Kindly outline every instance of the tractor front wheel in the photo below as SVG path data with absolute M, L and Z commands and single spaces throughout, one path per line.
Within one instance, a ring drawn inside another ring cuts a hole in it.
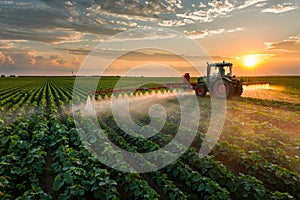
M 223 80 L 217 80 L 213 85 L 211 93 L 212 96 L 219 99 L 224 99 L 229 98 L 233 95 L 234 89 L 234 88 L 233 84 L 227 81 Z
M 207 91 L 206 87 L 202 85 L 198 85 L 197 87 L 196 85 L 195 91 L 196 95 L 202 97 L 206 96 Z

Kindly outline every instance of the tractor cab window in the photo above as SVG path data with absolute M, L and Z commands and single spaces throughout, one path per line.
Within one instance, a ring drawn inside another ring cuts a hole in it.
M 219 72 L 218 67 L 212 67 L 210 73 L 211 76 L 214 77 L 218 77 L 219 76 Z
M 228 67 L 223 67 L 224 69 L 224 75 L 227 76 L 232 76 L 232 72 L 231 67 L 227 66 Z
M 220 67 L 212 67 L 211 70 L 211 75 L 212 77 L 227 76 L 231 76 L 231 70 L 229 66 L 222 66 L 224 67 L 218 66 Z
M 222 66 L 224 67 L 219 67 L 217 68 L 218 72 L 218 75 L 221 76 L 231 76 L 231 68 L 228 66 Z

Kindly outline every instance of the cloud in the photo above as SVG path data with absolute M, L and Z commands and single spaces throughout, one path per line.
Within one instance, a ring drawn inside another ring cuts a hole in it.
M 200 31 L 189 31 L 191 32 L 185 31 L 184 33 L 188 35 L 191 39 L 200 39 L 206 37 L 208 35 L 208 31 L 207 30 L 204 30 Z
M 241 9 L 260 3 L 267 1 L 265 0 L 248 0 L 244 1 L 224 0 L 195 1 L 194 3 L 178 0 L 132 0 L 128 1 L 122 0 L 117 0 L 113 1 L 109 0 L 71 0 L 67 1 L 55 0 L 31 0 L 29 1 L 1 1 L 0 24 L 2 28 L 0 31 L 0 39 L 11 40 L 26 40 L 54 44 L 59 44 L 71 42 L 79 42 L 85 40 L 85 34 L 89 33 L 101 36 L 109 36 L 134 27 L 151 27 L 155 26 L 168 27 L 179 27 L 197 23 L 210 22 L 219 17 L 225 17 L 230 15 L 234 10 Z
M 228 29 L 228 30 L 223 28 L 217 29 L 207 30 L 191 31 L 184 31 L 184 33 L 188 35 L 191 39 L 199 39 L 214 35 L 218 34 L 227 33 L 231 33 L 244 30 L 244 27 L 236 27 L 238 28 Z
M 225 17 L 230 16 L 231 13 L 236 10 L 241 10 L 251 6 L 255 5 L 258 7 L 264 6 L 267 1 L 268 0 L 248 0 L 244 1 L 222 0 L 210 0 L 212 1 L 208 1 L 205 5 L 202 1 L 199 5 L 199 6 L 193 9 L 187 9 L 183 14 L 181 10 L 175 15 L 179 18 L 186 19 L 192 20 L 192 22 L 196 23 L 203 22 L 211 22 L 215 20 L 216 18 L 221 17 Z M 184 23 L 187 24 L 191 24 L 191 21 L 188 22 L 190 23 Z M 181 23 L 177 22 L 177 25 Z
M 82 62 L 80 61 L 78 57 L 75 57 L 72 62 L 72 65 L 76 66 L 74 67 L 79 67 L 80 66 Z
M 0 31 L 0 38 L 5 39 L 28 39 L 32 40 L 35 36 L 42 37 L 39 35 L 44 35 L 42 29 L 49 30 L 61 27 L 57 22 L 60 20 L 65 18 L 63 14 L 58 12 L 54 9 L 39 1 L 29 1 L 25 2 L 19 1 L 14 1 L 13 3 L 7 4 L 3 4 L 3 2 L 0 4 L 1 8 L 0 19 L 1 17 L 0 23 L 2 28 Z M 31 32 L 34 36 L 29 37 Z M 21 37 L 23 33 L 26 36 Z
M 42 56 L 38 55 L 39 54 L 35 51 L 27 51 L 23 50 L 25 51 L 19 51 L 17 52 L 11 51 L 11 58 L 8 58 L 8 60 L 12 61 L 12 60 L 14 61 L 10 63 L 12 64 L 19 65 L 23 67 L 28 66 L 35 65 L 39 62 L 43 61 L 45 59 Z
M 216 18 L 222 16 L 226 16 L 235 9 L 235 4 L 228 0 L 221 1 L 219 0 L 212 0 L 207 3 L 207 6 L 203 3 L 199 4 L 198 8 L 193 9 L 195 10 L 188 10 L 188 11 L 184 13 L 179 13 L 175 15 L 178 17 L 184 19 L 188 19 L 193 21 L 194 23 L 199 22 L 211 22 Z
M 120 25 L 122 26 L 135 27 L 137 26 L 137 23 L 135 22 L 130 22 L 129 20 L 129 22 L 118 20 L 111 20 L 110 23 Z
M 195 22 L 189 19 L 185 19 L 181 20 L 172 19 L 174 20 L 163 20 L 158 22 L 158 25 L 162 27 L 174 27 L 183 26 L 188 24 L 192 24 Z
M 25 60 L 27 64 L 32 65 L 38 64 L 37 63 L 38 60 L 40 60 L 44 59 L 36 54 L 38 53 L 34 51 L 31 51 L 27 52 L 24 54 L 19 55 Z
M 202 1 L 201 3 L 200 1 L 199 8 L 206 8 L 207 7 Z
M 1 1 L 0 4 L 1 8 L 0 17 L 0 26 L 2 27 L 0 30 L 0 39 L 7 40 L 22 40 L 37 41 L 46 43 L 57 44 L 68 42 L 77 42 L 81 40 L 85 33 L 94 33 L 108 35 L 118 33 L 112 29 L 114 28 L 99 26 L 99 18 L 94 16 L 90 18 L 86 16 L 86 12 L 79 11 L 87 9 L 79 6 L 76 13 L 57 2 L 53 1 L 47 1 L 47 3 L 40 1 L 35 1 L 31 2 L 21 2 L 15 1 L 8 4 Z M 73 3 L 77 6 L 78 4 Z
M 14 61 L 11 56 L 7 56 L 5 60 L 6 63 L 10 64 L 14 64 Z
M 259 3 L 255 5 L 256 7 L 260 8 L 265 6 L 266 5 L 268 4 L 266 3 Z
M 238 27 L 236 28 L 227 30 L 228 33 L 236 32 L 241 31 L 245 29 L 244 27 Z
M 249 7 L 253 5 L 257 5 L 259 7 L 261 5 L 263 5 L 261 4 L 265 2 L 268 0 L 246 0 L 244 3 L 238 6 L 238 9 L 243 9 Z
M 295 52 L 300 53 L 300 34 L 298 35 L 289 37 L 288 39 L 282 41 L 276 42 L 266 42 L 265 45 L 267 51 L 273 51 L 290 52 Z
M 58 28 L 54 30 L 44 30 L 44 34 L 48 35 L 47 34 L 49 33 L 55 35 L 56 35 L 55 42 L 53 39 L 52 43 L 55 44 L 65 43 L 76 42 L 80 42 L 84 35 L 84 33 L 78 32 L 71 29 L 64 29 Z
M 61 13 L 67 13 L 68 17 L 68 22 L 71 22 L 74 26 L 76 30 L 84 23 L 86 26 L 90 26 L 89 31 L 94 30 L 97 25 L 101 25 L 109 30 L 113 30 L 121 28 L 131 27 L 137 25 L 137 21 L 141 21 L 145 22 L 148 20 L 158 18 L 158 14 L 166 12 L 175 12 L 175 10 L 181 8 L 182 4 L 181 0 L 171 0 L 165 1 L 155 0 L 151 1 L 137 0 L 128 1 L 120 0 L 110 1 L 112 0 L 96 0 L 98 1 L 90 0 L 85 1 L 79 0 L 66 1 L 56 0 L 49 1 L 47 0 L 43 0 L 43 3 L 57 10 Z M 115 24 L 116 21 L 122 24 Z
M 107 38 L 108 39 L 104 42 L 111 43 L 116 43 L 111 45 L 117 46 L 121 46 L 115 42 L 133 41 L 137 41 L 146 42 L 152 40 L 161 40 L 174 38 L 178 38 L 183 36 L 181 33 L 167 29 L 159 28 L 152 28 L 146 27 L 148 28 L 142 28 L 127 32 L 124 32 L 120 35 L 115 36 L 117 37 L 113 37 Z
M 30 30 L 17 28 L 15 29 L 4 29 L 0 30 L 0 38 L 8 41 L 12 40 L 16 41 L 18 40 L 22 42 L 22 41 L 26 41 L 30 40 L 33 41 L 37 41 L 46 43 L 57 44 L 71 42 L 80 42 L 84 34 L 73 30 L 71 29 L 60 28 L 46 29 L 38 29 L 34 30 L 34 29 Z
M 197 0 L 192 3 L 180 0 L 129 0 L 117 0 L 113 1 L 109 0 L 70 0 L 66 1 L 56 0 L 31 0 L 29 1 L 1 1 L 0 24 L 2 28 L 0 31 L 0 39 L 9 40 L 21 40 L 36 41 L 51 44 L 60 44 L 74 42 L 82 42 L 89 39 L 88 34 L 100 36 L 110 36 L 135 27 L 152 27 L 156 26 L 165 27 L 178 27 L 207 22 L 211 22 L 220 17 L 227 17 L 231 15 L 233 11 L 243 9 L 253 5 L 263 6 L 268 0 L 246 0 L 242 1 L 230 0 L 211 0 L 203 1 Z M 291 5 L 286 3 L 282 4 L 285 8 L 280 10 L 290 9 Z
M 208 9 L 208 13 L 216 13 L 221 15 L 225 15 L 232 11 L 235 7 L 233 3 L 232 3 L 228 0 L 221 1 L 219 0 L 214 0 L 208 3 L 208 5 L 212 7 L 209 11 Z
M 285 3 L 281 4 L 273 5 L 272 6 L 263 10 L 262 11 L 262 12 L 267 13 L 276 13 L 274 14 L 282 13 L 297 9 L 297 6 L 292 4 L 293 3 Z
M 15 45 L 12 41 L 8 40 L 0 40 L 0 49 L 10 49 L 15 47 Z
M 0 53 L 0 65 L 3 65 L 5 62 L 5 56 L 1 51 Z
M 75 67 L 80 66 L 80 59 L 75 57 L 68 60 L 64 59 L 64 57 L 60 54 L 47 56 L 49 53 L 33 51 L 29 50 L 25 50 L 16 52 L 10 51 L 4 52 L 0 51 L 0 67 L 2 72 L 4 73 L 31 74 L 48 73 L 46 74 L 57 73 L 61 71 L 65 71 L 71 69 L 68 67 Z
M 175 15 L 178 17 L 186 20 L 192 20 L 192 23 L 195 23 L 195 21 L 202 22 L 211 22 L 212 20 L 211 16 L 206 13 L 208 12 L 203 11 L 199 10 L 201 11 L 190 12 L 192 13 L 186 12 L 188 13 L 180 13 Z
M 0 65 L 13 65 L 14 63 L 14 61 L 11 56 L 4 55 L 3 52 L 0 51 Z
M 220 29 L 210 30 L 209 33 L 215 35 L 216 34 L 220 34 L 225 32 L 225 29 L 223 28 Z
M 35 58 L 31 57 L 27 60 L 27 63 L 31 65 L 35 65 L 37 61 L 36 60 Z
M 59 50 L 63 50 L 68 52 L 70 54 L 77 55 L 81 55 L 85 56 L 89 54 L 91 51 L 91 49 L 81 48 L 65 48 L 61 49 L 63 48 L 58 48 Z
M 66 63 L 67 62 L 63 59 L 62 55 L 58 54 L 59 55 L 50 55 L 49 59 L 51 64 L 52 65 L 56 66 L 65 65 Z

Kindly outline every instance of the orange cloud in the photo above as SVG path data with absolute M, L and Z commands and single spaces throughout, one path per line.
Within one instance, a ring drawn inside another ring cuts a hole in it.
M 63 59 L 62 55 L 58 54 L 59 55 L 52 55 L 49 57 L 51 65 L 58 66 L 67 64 L 65 63 L 67 62 Z
M 0 65 L 4 64 L 5 60 L 5 56 L 1 51 L 0 53 Z
M 81 64 L 81 62 L 78 57 L 75 57 L 72 62 L 72 63 L 75 67 L 79 67 Z
M 10 64 L 14 64 L 14 61 L 11 56 L 7 56 L 5 59 L 5 63 Z
M 300 54 L 300 34 L 296 36 L 292 36 L 285 40 L 277 42 L 266 42 L 265 45 L 267 51 L 273 51 L 290 52 L 299 52 Z
M 14 64 L 14 61 L 11 56 L 8 56 L 4 55 L 0 50 L 0 65 L 9 65 Z

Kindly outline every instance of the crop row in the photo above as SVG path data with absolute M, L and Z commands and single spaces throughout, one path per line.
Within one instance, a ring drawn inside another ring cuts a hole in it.
M 257 199 L 270 199 L 268 198 L 277 199 L 288 199 L 290 195 L 276 191 L 277 192 L 273 193 L 264 188 L 263 183 L 255 178 L 251 176 L 244 175 L 236 176 L 226 169 L 224 165 L 212 159 L 212 157 L 205 157 L 200 159 L 198 154 L 196 154 L 194 150 L 190 148 L 181 158 L 181 161 L 189 165 L 193 169 L 201 176 L 206 176 L 207 178 L 212 180 L 222 187 L 227 189 L 230 193 L 232 197 L 240 199 L 240 198 Z M 132 130 L 126 130 L 126 134 L 124 131 L 125 127 L 121 128 L 115 125 L 111 117 L 106 123 L 117 130 L 118 134 L 120 134 L 129 140 L 129 143 L 137 143 L 136 148 L 142 151 L 148 150 L 153 151 L 153 147 L 157 145 L 156 141 L 163 147 L 165 140 L 173 136 L 171 136 L 166 133 L 158 133 L 153 140 L 154 143 L 145 140 L 142 142 L 143 139 L 136 139 L 136 137 L 132 137 Z M 174 169 L 175 174 L 182 170 L 180 168 L 175 170 Z M 112 133 L 111 129 L 109 132 Z

